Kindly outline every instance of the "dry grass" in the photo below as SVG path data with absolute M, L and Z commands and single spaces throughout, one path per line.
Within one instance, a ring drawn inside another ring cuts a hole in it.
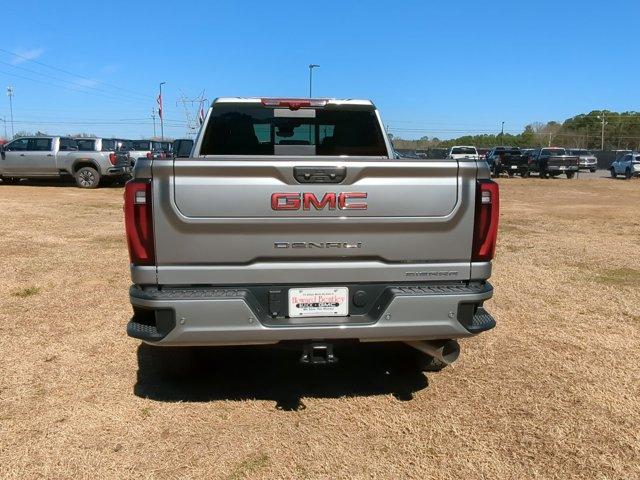
M 341 364 L 334 369 L 304 370 L 295 364 L 295 353 L 256 349 L 208 352 L 178 380 L 162 380 L 154 366 L 155 352 L 126 337 L 124 328 L 129 316 L 127 258 L 122 233 L 121 189 L 83 191 L 70 187 L 0 185 L 0 323 L 0 478 L 406 478 L 549 478 L 628 479 L 640 477 L 640 307 L 638 238 L 640 231 L 640 185 L 639 181 L 514 179 L 502 181 L 502 230 L 494 272 L 495 298 L 487 305 L 500 322 L 495 330 L 464 342 L 460 361 L 439 373 L 426 375 L 399 366 L 393 350 L 366 349 L 360 354 L 345 352 Z

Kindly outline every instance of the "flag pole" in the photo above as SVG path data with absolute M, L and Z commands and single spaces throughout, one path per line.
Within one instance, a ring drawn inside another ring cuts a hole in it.
M 162 86 L 167 82 L 161 82 L 159 85 L 159 95 L 158 100 L 159 108 L 159 112 L 161 131 L 161 140 L 164 141 L 164 118 L 163 107 L 162 90 Z

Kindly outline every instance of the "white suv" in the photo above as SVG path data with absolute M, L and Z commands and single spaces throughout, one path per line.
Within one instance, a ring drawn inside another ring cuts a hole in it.
M 452 146 L 448 153 L 447 158 L 454 159 L 465 159 L 478 160 L 479 156 L 476 147 L 472 146 Z
M 625 176 L 628 180 L 634 176 L 640 176 L 640 153 L 635 152 L 622 155 L 612 163 L 610 169 L 611 175 L 614 179 L 620 174 Z

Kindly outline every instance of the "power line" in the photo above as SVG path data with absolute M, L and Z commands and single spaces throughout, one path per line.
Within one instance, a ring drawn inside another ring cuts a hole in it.
M 40 72 L 16 65 L 13 65 L 7 62 L 1 61 L 0 60 L 0 64 L 25 71 L 29 73 L 41 76 L 48 78 L 71 85 L 75 89 L 79 89 L 77 88 L 92 90 L 108 95 L 110 99 L 121 98 L 116 96 L 111 92 L 91 86 L 87 85 L 80 85 L 74 82 Z M 141 99 L 133 96 L 125 95 L 133 101 L 140 102 Z M 77 90 L 83 92 L 85 90 Z
M 82 93 L 112 100 L 124 102 L 131 103 L 131 100 L 123 98 L 113 96 L 109 96 L 101 94 L 95 92 L 91 92 L 83 90 L 78 90 L 77 88 L 69 87 L 62 85 L 58 85 L 48 82 L 42 80 L 36 79 L 13 73 L 2 71 L 0 71 L 0 74 L 2 74 L 30 81 L 71 91 L 78 93 Z
M 140 96 L 146 99 L 153 98 L 153 97 L 147 94 L 144 94 L 108 83 L 102 81 L 98 81 L 85 76 L 68 71 L 45 63 L 34 59 L 31 59 L 22 55 L 0 48 L 0 52 L 2 52 L 19 58 L 25 61 L 31 62 L 60 72 L 72 76 L 92 81 L 96 81 L 101 84 L 112 88 L 118 90 L 128 92 L 132 94 Z

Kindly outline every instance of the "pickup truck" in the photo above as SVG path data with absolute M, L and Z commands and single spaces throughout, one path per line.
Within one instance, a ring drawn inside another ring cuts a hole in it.
M 71 137 L 48 136 L 22 137 L 14 140 L 5 145 L 0 147 L 0 177 L 4 183 L 15 183 L 23 178 L 43 178 L 60 177 L 69 175 L 73 176 L 79 188 L 97 188 L 102 180 L 119 178 L 129 174 L 130 166 L 122 162 L 118 162 L 115 153 L 109 146 L 115 147 L 115 141 L 99 139 L 82 139 L 93 143 L 92 150 L 79 151 L 77 141 Z M 83 148 L 89 148 L 86 144 Z
M 588 170 L 593 173 L 597 171 L 597 165 L 598 161 L 596 156 L 588 150 L 584 149 L 571 149 L 566 152 L 570 155 L 579 156 L 579 169 L 583 169 Z
M 527 164 L 522 166 L 522 176 L 527 177 L 533 172 L 537 172 L 541 178 L 555 177 L 564 173 L 568 179 L 572 179 L 579 170 L 579 156 L 567 155 L 565 148 L 549 147 L 545 148 L 536 148 L 528 157 Z
M 510 178 L 521 171 L 521 167 L 523 160 L 520 149 L 516 147 L 511 147 L 499 146 L 490 150 L 486 157 L 486 160 L 492 173 L 492 176 L 497 177 L 502 173 L 506 173 Z
M 122 143 L 120 147 L 116 152 L 119 161 L 126 162 L 133 166 L 138 159 L 141 158 L 161 157 L 166 156 L 168 157 L 172 155 L 172 142 L 166 141 L 140 140 L 127 140 Z
M 452 159 L 465 159 L 463 158 L 479 160 L 480 156 L 475 146 L 454 146 L 450 148 L 447 154 L 447 158 Z
M 482 305 L 494 292 L 488 281 L 497 238 L 499 199 L 498 185 L 491 180 L 487 163 L 471 158 L 430 160 L 397 158 L 375 105 L 363 100 L 240 98 L 216 98 L 187 158 L 146 158 L 136 161 L 132 180 L 126 184 L 124 209 L 132 283 L 129 294 L 134 313 L 127 326 L 127 335 L 159 347 L 277 344 L 300 346 L 303 364 L 331 363 L 337 360 L 332 348 L 336 342 L 407 342 L 428 365 L 444 366 L 458 358 L 459 347 L 455 339 L 469 337 L 494 327 L 495 321 Z

